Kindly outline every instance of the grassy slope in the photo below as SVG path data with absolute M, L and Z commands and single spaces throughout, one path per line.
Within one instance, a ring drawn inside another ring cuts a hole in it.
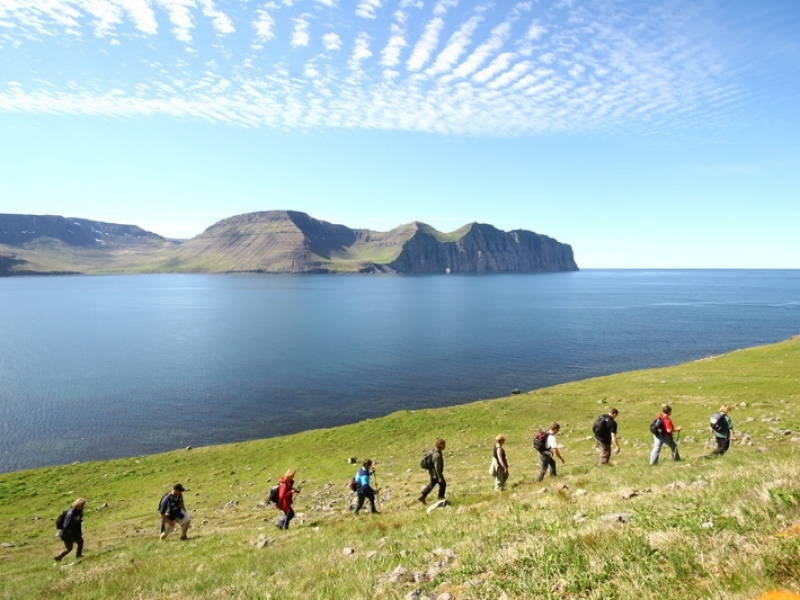
M 800 539 L 779 533 L 800 520 L 799 436 L 784 431 L 800 429 L 800 338 L 678 366 L 597 378 L 453 408 L 398 413 L 350 426 L 240 444 L 180 450 L 160 455 L 0 474 L 0 542 L 15 545 L 0 548 L 0 598 L 403 598 L 414 590 L 450 594 L 456 598 L 650 598 L 754 598 L 767 588 L 797 589 L 800 578 Z M 416 465 L 423 450 L 440 434 L 448 440 L 446 469 L 453 506 L 428 515 L 414 499 L 426 478 Z M 61 545 L 53 536 L 53 518 L 79 494 L 89 499 L 85 524 L 86 558 L 57 565 L 49 558 Z M 676 424 L 685 425 L 681 445 L 686 461 L 647 467 L 648 423 L 663 401 L 672 402 Z M 190 542 L 157 543 L 157 501 L 175 480 L 191 489 L 185 496 L 195 524 Z M 349 456 L 376 458 L 382 515 L 352 517 L 344 484 L 355 469 L 346 463 Z M 569 485 L 567 492 L 557 491 L 553 480 L 533 484 L 537 461 L 530 446 L 531 432 L 555 419 L 561 422 L 565 459 L 558 481 Z M 275 529 L 276 510 L 258 506 L 270 484 L 289 466 L 296 467 L 303 490 L 295 505 L 299 515 L 289 532 Z M 598 468 L 589 430 L 594 417 L 612 404 L 618 407 L 623 450 L 611 468 Z M 749 437 L 721 459 L 707 459 L 707 416 L 724 402 L 734 404 L 733 423 Z M 511 469 L 510 490 L 496 495 L 487 471 L 494 435 L 505 432 Z M 600 516 L 622 512 L 634 515 L 628 523 L 605 523 Z M 389 574 L 401 565 L 417 576 L 390 583 Z

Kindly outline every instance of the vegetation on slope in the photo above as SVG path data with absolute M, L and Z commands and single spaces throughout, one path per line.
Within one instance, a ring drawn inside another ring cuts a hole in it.
M 311 431 L 292 436 L 221 446 L 178 450 L 159 455 L 0 474 L 0 579 L 0 598 L 409 598 L 523 598 L 752 599 L 769 589 L 800 591 L 800 481 L 797 469 L 800 447 L 800 338 L 681 365 L 586 380 L 459 407 L 399 413 L 341 428 Z M 415 499 L 426 479 L 417 462 L 438 435 L 447 439 L 446 472 L 451 506 L 428 513 Z M 684 462 L 647 466 L 650 441 L 647 425 L 663 402 L 671 402 L 676 423 L 684 427 L 680 441 Z M 194 523 L 188 542 L 158 542 L 157 502 L 176 480 L 191 490 L 184 495 Z M 60 547 L 52 520 L 79 495 L 88 499 L 84 528 L 85 558 L 54 563 L 51 557 Z M 375 459 L 381 514 L 353 516 L 348 509 L 352 496 L 344 485 L 355 470 L 348 457 Z M 566 462 L 556 479 L 532 482 L 539 463 L 530 444 L 531 434 L 553 420 L 560 421 Z M 288 467 L 296 467 L 302 491 L 296 502 L 297 517 L 287 532 L 274 528 L 279 512 L 262 504 L 267 490 Z M 590 430 L 593 418 L 613 405 L 618 407 L 622 453 L 613 457 L 614 467 L 598 468 Z M 708 416 L 726 402 L 734 407 L 732 418 L 743 439 L 722 458 L 709 458 Z M 511 473 L 507 492 L 495 493 L 487 471 L 495 434 L 505 432 Z

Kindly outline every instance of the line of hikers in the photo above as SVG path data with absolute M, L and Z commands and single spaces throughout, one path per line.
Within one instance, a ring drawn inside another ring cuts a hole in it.
M 681 461 L 677 443 L 677 436 L 683 428 L 674 425 L 671 417 L 673 408 L 668 404 L 663 404 L 659 413 L 650 424 L 649 430 L 653 438 L 653 445 L 649 457 L 650 466 L 657 465 L 662 445 L 669 447 L 674 461 Z M 617 408 L 611 407 L 608 412 L 600 415 L 595 419 L 592 428 L 599 457 L 598 462 L 599 467 L 609 465 L 612 452 L 619 454 L 621 449 L 617 435 L 618 428 L 617 419 L 619 412 Z M 552 477 L 557 475 L 556 457 L 564 464 L 556 437 L 560 432 L 560 424 L 554 421 L 548 429 L 536 432 L 533 437 L 533 448 L 539 452 L 540 467 L 534 481 L 540 482 L 549 470 Z M 716 447 L 711 454 L 716 457 L 728 451 L 731 439 L 736 439 L 732 421 L 729 415 L 731 407 L 725 404 L 709 418 L 709 428 L 715 439 Z M 496 437 L 489 473 L 495 478 L 495 491 L 502 491 L 505 487 L 508 476 L 508 462 L 504 448 L 505 436 L 501 434 Z
M 180 540 L 187 540 L 191 519 L 184 502 L 183 493 L 187 491 L 180 483 L 175 483 L 171 491 L 162 496 L 158 509 L 161 518 L 160 541 L 165 540 L 178 526 L 181 530 Z M 81 559 L 83 547 L 82 522 L 86 499 L 79 498 L 55 520 L 65 549 L 53 557 L 58 562 L 76 547 L 76 557 Z M 671 405 L 663 404 L 660 412 L 650 424 L 650 431 L 653 437 L 653 445 L 649 458 L 649 465 L 656 465 L 663 445 L 669 446 L 674 461 L 681 461 L 676 439 L 682 428 L 673 425 Z M 437 500 L 446 504 L 445 496 L 447 485 L 444 475 L 444 460 L 445 440 L 440 438 L 435 441 L 435 447 L 422 458 L 419 466 L 428 472 L 429 481 L 417 499 L 424 506 L 427 502 L 427 496 L 438 486 Z M 617 434 L 617 418 L 619 411 L 613 407 L 595 419 L 592 428 L 599 456 L 598 466 L 609 465 L 612 451 L 618 454 L 621 450 Z M 549 470 L 552 477 L 557 475 L 556 458 L 565 463 L 556 437 L 560 432 L 560 425 L 554 421 L 547 430 L 535 432 L 532 445 L 539 454 L 540 466 L 534 481 L 540 482 Z M 288 529 L 295 512 L 292 507 L 295 495 L 301 491 L 295 484 L 295 469 L 288 469 L 268 494 L 268 501 L 284 514 L 276 524 L 279 529 Z M 367 500 L 370 504 L 370 512 L 377 514 L 376 496 L 380 489 L 373 487 L 372 482 L 378 482 L 372 459 L 366 459 L 348 485 L 356 495 L 354 515 L 358 515 Z M 736 439 L 730 414 L 731 407 L 725 404 L 709 418 L 709 427 L 716 440 L 716 447 L 711 455 L 722 455 L 728 451 L 731 439 Z M 506 438 L 501 434 L 496 436 L 489 473 L 494 477 L 496 491 L 504 490 L 510 472 L 504 446 Z

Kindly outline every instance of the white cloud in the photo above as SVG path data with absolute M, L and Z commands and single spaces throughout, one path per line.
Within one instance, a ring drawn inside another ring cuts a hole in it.
M 273 17 L 265 9 L 257 9 L 257 18 L 253 25 L 256 32 L 256 36 L 261 42 L 275 38 L 274 29 L 275 22 Z
M 533 65 L 528 61 L 521 61 L 508 70 L 499 75 L 497 78 L 487 84 L 490 89 L 498 89 L 509 85 L 524 75 Z
M 308 46 L 310 40 L 309 27 L 309 23 L 303 18 L 298 17 L 293 19 L 294 25 L 291 41 L 291 45 L 294 47 Z
M 470 43 L 474 33 L 482 19 L 476 17 L 472 17 L 463 24 L 450 38 L 445 48 L 437 57 L 434 63 L 428 71 L 429 76 L 447 72 L 451 70 L 453 66 L 466 51 Z
M 382 7 L 384 0 L 360 0 L 360 2 L 356 9 L 355 14 L 360 17 L 368 19 L 376 19 L 377 17 L 376 11 Z
M 444 19 L 440 17 L 436 17 L 428 22 L 420 39 L 415 46 L 409 59 L 407 65 L 409 71 L 414 72 L 421 70 L 428 61 L 433 51 L 438 43 L 440 33 L 445 23 Z
M 481 45 L 460 65 L 454 71 L 454 76 L 465 78 L 471 75 L 504 45 L 510 36 L 511 30 L 511 25 L 507 21 L 493 28 L 489 40 Z
M 371 57 L 372 53 L 369 49 L 369 36 L 365 33 L 361 32 L 355 41 L 354 49 L 350 59 L 349 65 L 352 70 L 358 70 L 362 61 Z
M 194 27 L 194 22 L 190 10 L 193 4 L 190 0 L 155 0 L 156 4 L 167 10 L 169 19 L 173 26 L 172 31 L 176 38 L 180 41 L 189 44 L 193 41 L 191 32 Z
M 391 35 L 386 45 L 381 52 L 381 64 L 387 67 L 395 67 L 400 61 L 400 55 L 403 49 L 408 46 L 405 36 L 405 31 L 398 23 L 393 23 L 390 28 Z
M 472 80 L 478 83 L 486 83 L 500 73 L 508 69 L 510 64 L 516 57 L 516 53 L 503 53 L 498 56 L 485 68 L 473 75 Z
M 358 127 L 497 135 L 534 135 L 541 132 L 639 126 L 650 129 L 680 122 L 687 129 L 720 125 L 741 103 L 738 81 L 693 15 L 687 16 L 667 2 L 652 10 L 615 3 L 556 4 L 486 0 L 459 3 L 455 1 L 385 0 L 311 0 L 263 0 L 256 6 L 207 0 L 0 0 L 0 74 L 0 112 L 40 112 L 120 116 L 161 114 L 197 118 L 250 127 Z M 108 76 L 109 57 L 128 52 L 142 67 Z M 312 23 L 323 22 L 322 54 L 300 49 L 311 45 Z M 377 18 L 383 8 L 392 10 L 389 23 Z M 534 11 L 536 20 L 523 21 L 524 13 Z M 176 52 L 174 38 L 187 45 Z
M 203 15 L 211 18 L 213 27 L 220 33 L 225 34 L 230 34 L 235 33 L 235 28 L 231 19 L 224 13 L 216 8 L 212 0 L 202 0 Z
M 547 28 L 542 26 L 537 23 L 533 23 L 529 28 L 526 34 L 527 40 L 535 41 L 540 39 L 548 32 Z
M 342 41 L 339 35 L 333 32 L 330 32 L 323 35 L 322 38 L 323 44 L 326 50 L 338 50 L 341 46 Z

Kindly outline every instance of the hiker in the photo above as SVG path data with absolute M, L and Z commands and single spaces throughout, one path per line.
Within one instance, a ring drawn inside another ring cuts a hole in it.
M 653 466 L 657 464 L 661 447 L 665 445 L 669 446 L 672 452 L 673 460 L 677 462 L 681 460 L 676 442 L 673 436 L 674 432 L 680 432 L 683 427 L 675 427 L 671 418 L 672 408 L 667 404 L 662 404 L 661 413 L 657 415 L 651 427 L 651 431 L 653 434 L 654 442 L 650 457 L 649 465 Z
M 593 428 L 593 432 L 595 436 L 596 446 L 600 454 L 598 465 L 608 465 L 610 460 L 612 443 L 616 448 L 616 454 L 620 453 L 621 449 L 617 437 L 617 425 L 616 418 L 618 414 L 618 410 L 613 407 L 607 413 L 599 416 L 595 421 Z
M 190 526 L 191 518 L 186 510 L 182 493 L 187 491 L 180 483 L 176 483 L 171 491 L 163 496 L 159 505 L 159 511 L 162 520 L 161 525 L 160 541 L 164 541 L 172 533 L 177 523 L 181 528 L 181 533 L 180 540 L 185 541 L 188 539 L 187 532 Z
M 506 440 L 504 434 L 498 434 L 495 439 L 496 443 L 493 450 L 492 469 L 495 479 L 494 491 L 503 491 L 509 474 L 508 469 L 508 465 L 505 451 L 503 446 Z
M 276 504 L 276 508 L 283 511 L 284 515 L 277 523 L 278 529 L 289 529 L 290 521 L 294 518 L 295 513 L 292 507 L 294 494 L 300 493 L 300 489 L 294 487 L 295 470 L 290 468 L 285 473 L 279 482 L 278 497 Z
M 537 450 L 539 451 L 541 464 L 540 469 L 535 479 L 536 482 L 541 482 L 549 468 L 552 477 L 557 476 L 556 464 L 554 456 L 558 457 L 564 465 L 565 461 L 560 452 L 556 437 L 560 431 L 560 426 L 557 422 L 553 422 L 548 431 L 541 433 L 544 438 L 543 442 Z
M 375 495 L 379 490 L 373 489 L 370 484 L 370 477 L 375 474 L 375 469 L 372 467 L 373 463 L 370 459 L 363 461 L 362 466 L 358 471 L 355 478 L 356 482 L 357 505 L 353 515 L 357 515 L 363 506 L 365 499 L 369 500 L 371 507 L 371 513 L 379 513 L 375 504 Z
M 729 448 L 731 438 L 736 439 L 733 428 L 732 420 L 729 415 L 731 408 L 728 404 L 720 407 L 719 412 L 711 417 L 710 431 L 714 434 L 717 446 L 711 455 L 721 455 L 727 452 Z
M 428 469 L 430 480 L 429 484 L 422 490 L 421 494 L 418 498 L 418 501 L 425 505 L 427 496 L 438 484 L 438 500 L 445 500 L 446 485 L 446 481 L 443 474 L 444 466 L 443 451 L 446 445 L 446 441 L 440 438 L 436 440 L 435 448 L 432 452 L 430 467 Z
M 63 551 L 53 556 L 56 561 L 59 561 L 72 551 L 74 545 L 76 548 L 76 558 L 81 558 L 84 541 L 82 535 L 82 528 L 83 512 L 86 502 L 85 498 L 79 498 L 73 502 L 72 506 L 64 515 L 63 521 L 59 535 L 65 547 Z

